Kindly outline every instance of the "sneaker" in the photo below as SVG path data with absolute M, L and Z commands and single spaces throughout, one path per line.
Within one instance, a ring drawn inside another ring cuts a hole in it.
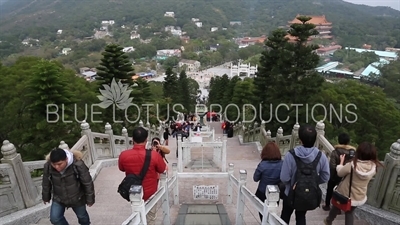
M 324 224 L 327 225 L 332 225 L 332 223 L 329 223 L 325 217 L 324 222 Z
M 331 209 L 330 206 L 331 205 L 326 205 L 321 208 L 325 211 L 329 211 Z

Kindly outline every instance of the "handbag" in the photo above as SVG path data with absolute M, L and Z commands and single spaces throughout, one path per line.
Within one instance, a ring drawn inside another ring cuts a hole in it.
M 353 168 L 351 167 L 350 179 L 349 192 L 348 197 L 345 196 L 336 191 L 336 188 L 334 191 L 332 195 L 331 203 L 336 207 L 341 210 L 345 212 L 347 212 L 351 210 L 351 199 L 350 197 L 352 184 L 353 172 Z

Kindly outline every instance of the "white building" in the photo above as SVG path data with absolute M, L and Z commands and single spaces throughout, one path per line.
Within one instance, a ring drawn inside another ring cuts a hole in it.
M 192 22 L 198 22 L 200 20 L 197 18 L 192 18 L 192 20 L 191 18 Z
M 70 48 L 63 48 L 61 54 L 68 55 L 72 49 Z
M 200 28 L 202 27 L 202 22 L 195 22 L 195 25 Z
M 114 20 L 107 20 L 109 21 L 106 20 L 104 21 L 103 21 L 100 23 L 104 26 L 112 25 L 116 23 L 115 22 Z
M 174 12 L 165 12 L 164 17 L 169 17 L 174 18 L 175 16 Z
M 178 66 L 181 68 L 186 68 L 186 71 L 191 72 L 197 72 L 199 69 L 201 65 L 199 61 L 193 60 L 182 59 L 179 63 Z
M 135 51 L 135 50 L 136 49 L 131 46 L 127 47 L 124 47 L 122 51 L 126 53 L 132 52 Z
M 211 33 L 212 32 L 218 31 L 218 27 L 212 27 L 211 29 Z
M 61 35 L 63 31 L 64 30 L 58 30 L 57 33 L 57 35 Z
M 258 66 L 251 66 L 249 62 L 249 64 L 241 64 L 239 61 L 238 65 L 235 65 L 231 63 L 230 75 L 231 79 L 233 76 L 240 76 L 241 73 L 245 73 L 247 77 L 250 77 L 251 75 L 255 75 L 258 70 Z
M 132 40 L 133 39 L 139 39 L 140 38 L 140 34 L 139 34 L 135 32 L 131 33 L 130 39 Z

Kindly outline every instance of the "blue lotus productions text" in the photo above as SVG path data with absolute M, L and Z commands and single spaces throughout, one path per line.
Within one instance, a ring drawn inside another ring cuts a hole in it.
M 358 117 L 356 113 L 358 107 L 354 104 L 340 104 L 337 106 L 331 105 L 333 104 L 326 105 L 318 103 L 316 104 L 286 104 L 282 103 L 277 105 L 269 104 L 269 113 L 265 112 L 260 103 L 259 110 L 252 104 L 245 104 L 241 107 L 235 104 L 229 104 L 225 107 L 223 107 L 219 104 L 211 104 L 208 108 L 209 111 L 214 112 L 220 115 L 225 115 L 224 120 L 231 122 L 241 122 L 250 123 L 256 120 L 270 122 L 274 119 L 278 122 L 284 124 L 291 120 L 290 116 L 282 116 L 283 109 L 287 112 L 294 110 L 296 122 L 303 122 L 308 123 L 312 121 L 316 123 L 321 120 L 330 122 L 334 121 L 350 123 L 354 123 L 357 121 Z M 227 112 L 236 111 L 235 118 L 229 118 Z M 305 113 L 305 121 L 299 121 L 299 112 L 303 113 L 302 118 L 304 118 L 304 111 Z

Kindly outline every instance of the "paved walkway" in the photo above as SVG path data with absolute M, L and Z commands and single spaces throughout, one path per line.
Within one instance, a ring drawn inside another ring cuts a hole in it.
M 103 168 L 95 181 L 96 203 L 88 209 L 93 225 L 105 225 L 120 224 L 131 215 L 131 208 L 129 203 L 120 197 L 116 190 L 120 182 L 124 177 L 124 173 L 120 172 L 116 166 L 113 167 Z M 226 180 L 197 177 L 179 180 L 180 204 L 198 204 L 205 203 L 224 204 L 232 224 L 235 224 L 236 206 L 236 191 L 234 189 L 233 204 L 226 204 Z M 235 166 L 234 176 L 239 178 L 239 169 L 245 169 L 247 172 L 247 186 L 249 190 L 255 193 L 257 187 L 257 183 L 253 182 L 252 177 L 255 169 L 260 161 L 259 153 L 254 145 L 240 145 L 237 137 L 228 138 L 227 149 L 227 163 L 233 163 Z M 193 193 L 192 186 L 200 184 L 208 185 L 215 184 L 219 185 L 220 200 L 212 201 L 209 200 L 204 202 L 197 200 L 193 200 Z M 322 219 L 328 214 L 321 209 L 318 209 L 307 213 L 307 225 L 323 225 Z M 259 216 L 254 208 L 246 205 L 245 208 L 244 220 L 247 225 L 260 224 Z M 175 155 L 176 145 L 175 139 L 170 138 L 170 144 L 171 154 L 167 155 L 169 163 L 169 174 L 172 174 L 172 163 L 177 162 Z M 175 224 L 175 220 L 178 216 L 180 206 L 172 205 L 172 190 L 170 196 L 170 203 L 171 223 Z M 67 210 L 66 216 L 70 224 L 78 224 L 75 216 L 72 210 Z M 216 129 L 216 137 L 222 137 L 221 127 L 221 123 L 214 123 L 210 125 Z M 340 215 L 335 222 L 334 225 L 344 224 L 344 215 Z M 210 149 L 201 149 L 207 159 L 210 155 Z M 356 221 L 354 225 L 369 225 L 362 221 Z M 159 208 L 158 221 L 160 221 L 162 212 L 161 208 Z M 186 168 L 185 171 L 199 172 L 202 170 L 193 171 L 193 168 Z M 293 214 L 290 224 L 295 224 L 295 219 Z M 192 158 L 195 158 L 195 154 L 192 154 Z M 161 222 L 156 223 L 161 225 Z

